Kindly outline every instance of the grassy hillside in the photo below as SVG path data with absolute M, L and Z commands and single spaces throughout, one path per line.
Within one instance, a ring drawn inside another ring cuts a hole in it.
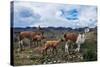
M 43 56 L 40 52 L 39 50 L 34 50 L 39 47 L 41 46 L 36 47 L 32 47 L 32 48 L 25 47 L 23 51 L 18 51 L 18 44 L 17 40 L 15 43 L 15 41 L 13 42 L 14 48 L 13 47 L 14 51 L 14 65 L 23 65 L 38 64 L 45 64 L 60 63 L 74 62 L 78 62 L 91 61 L 96 61 L 97 59 L 97 36 L 96 31 L 93 31 L 86 33 L 86 39 L 85 43 L 81 45 L 81 49 L 79 53 L 70 53 L 70 55 L 67 55 L 64 51 L 65 42 L 63 42 L 60 44 L 61 45 L 57 47 L 57 53 L 53 54 L 49 51 L 53 50 L 51 49 L 48 50 L 48 54 Z M 53 40 L 61 38 L 63 38 L 63 34 L 67 31 L 63 32 L 65 31 L 59 31 L 52 30 L 45 32 L 44 35 L 45 36 L 48 38 L 45 40 Z M 41 44 L 44 45 L 44 42 Z M 17 36 L 18 38 L 18 34 L 17 32 Z M 40 45 L 39 43 L 38 45 Z

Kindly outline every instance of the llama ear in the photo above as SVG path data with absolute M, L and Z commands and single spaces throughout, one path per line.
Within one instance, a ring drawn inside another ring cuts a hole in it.
M 64 41 L 64 38 L 61 38 L 61 41 Z
M 66 37 L 66 34 L 64 34 L 64 37 Z

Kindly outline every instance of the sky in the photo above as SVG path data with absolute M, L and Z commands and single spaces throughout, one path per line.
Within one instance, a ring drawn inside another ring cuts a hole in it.
M 69 27 L 73 28 L 88 27 L 95 27 L 97 24 L 97 7 L 95 6 L 83 5 L 67 4 L 63 4 L 51 3 L 47 3 L 31 2 L 15 1 L 14 2 L 13 14 L 14 12 L 13 16 L 14 14 L 13 19 L 13 27 L 39 27 L 37 26 L 46 27 Z

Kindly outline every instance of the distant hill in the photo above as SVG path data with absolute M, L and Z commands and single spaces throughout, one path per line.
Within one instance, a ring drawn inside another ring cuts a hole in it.
M 82 28 L 77 28 L 73 29 L 69 27 L 68 28 L 62 27 L 44 27 L 40 29 L 43 31 L 49 32 L 52 31 L 67 31 L 65 32 L 70 31 L 72 31 L 83 32 L 86 27 Z M 14 33 L 15 32 L 28 31 L 37 31 L 37 27 L 31 27 L 21 28 L 15 27 L 17 28 L 13 28 Z M 93 28 L 90 28 L 90 31 L 95 30 L 96 32 L 97 28 L 97 27 Z

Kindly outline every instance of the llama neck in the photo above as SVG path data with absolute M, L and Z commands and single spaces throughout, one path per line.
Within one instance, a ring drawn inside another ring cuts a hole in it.
M 62 41 L 60 40 L 58 40 L 57 43 L 57 45 Z

